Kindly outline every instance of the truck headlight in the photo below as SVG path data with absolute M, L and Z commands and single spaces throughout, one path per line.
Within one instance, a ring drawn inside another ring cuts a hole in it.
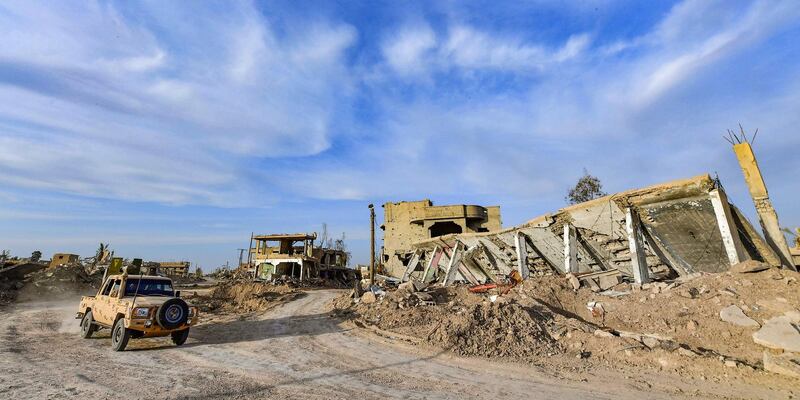
M 139 307 L 141 308 L 134 308 L 133 313 L 133 317 L 138 318 L 146 318 L 149 314 L 149 308 L 143 308 Z

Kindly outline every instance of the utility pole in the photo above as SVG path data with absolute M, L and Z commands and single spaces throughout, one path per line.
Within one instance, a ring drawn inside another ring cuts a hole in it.
M 375 213 L 373 204 L 369 204 L 368 208 L 370 209 L 370 229 L 371 233 L 370 260 L 370 285 L 375 285 L 375 267 L 376 269 L 375 260 Z
M 248 250 L 248 257 L 247 261 L 248 267 L 249 269 L 252 259 L 252 250 L 253 244 L 254 232 L 251 232 L 251 235 Z
M 240 248 L 236 249 L 239 251 L 239 260 L 238 267 L 241 267 L 243 264 L 243 254 L 246 249 Z

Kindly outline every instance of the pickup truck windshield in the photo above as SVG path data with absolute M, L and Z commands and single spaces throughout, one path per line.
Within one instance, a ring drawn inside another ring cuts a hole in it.
M 147 279 L 129 278 L 126 282 L 124 296 L 133 296 L 137 291 L 137 284 L 138 286 L 138 295 L 143 296 L 173 296 L 174 292 L 172 286 L 171 281 L 162 279 Z

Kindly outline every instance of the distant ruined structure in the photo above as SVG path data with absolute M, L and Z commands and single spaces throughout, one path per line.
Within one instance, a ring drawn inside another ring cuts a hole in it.
M 348 268 L 348 254 L 343 250 L 314 246 L 314 241 L 317 237 L 316 233 L 308 234 L 302 233 L 253 235 L 248 255 L 248 263 L 246 267 L 255 280 L 270 281 L 277 279 L 296 279 L 302 281 L 309 278 L 319 278 L 349 280 L 355 278 L 356 274 L 355 270 Z

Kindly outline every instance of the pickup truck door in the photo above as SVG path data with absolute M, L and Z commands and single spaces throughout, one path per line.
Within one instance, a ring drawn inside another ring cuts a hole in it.
M 110 302 L 111 298 L 110 293 L 116 281 L 112 279 L 107 281 L 105 285 L 95 299 L 95 307 L 93 311 L 94 319 L 103 324 L 109 325 L 114 321 L 110 321 L 111 317 Z

